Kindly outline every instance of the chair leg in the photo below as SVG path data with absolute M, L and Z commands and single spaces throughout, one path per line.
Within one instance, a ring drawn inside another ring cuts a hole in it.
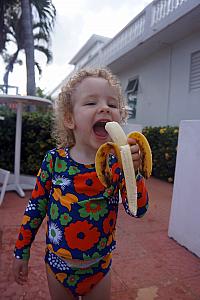
M 5 175 L 3 182 L 3 184 L 1 188 L 0 201 L 0 207 L 3 201 L 6 189 L 6 188 L 8 181 L 10 173 L 11 172 L 6 170 L 0 169 L 0 173 L 3 173 L 4 177 Z

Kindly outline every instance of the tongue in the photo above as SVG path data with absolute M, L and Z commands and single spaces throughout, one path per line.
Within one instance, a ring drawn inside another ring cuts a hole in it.
M 106 130 L 105 129 L 105 125 L 104 123 L 100 124 L 102 123 L 98 123 L 94 125 L 94 130 L 95 134 L 101 137 L 106 137 L 108 134 Z

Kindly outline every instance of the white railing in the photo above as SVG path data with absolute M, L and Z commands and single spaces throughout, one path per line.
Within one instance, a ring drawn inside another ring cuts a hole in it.
M 142 36 L 145 26 L 145 12 L 141 15 L 139 15 L 137 19 L 136 19 L 125 27 L 123 31 L 122 31 L 118 34 L 107 44 L 103 47 L 100 54 L 101 58 L 99 59 L 98 64 L 101 64 L 102 62 L 106 63 L 112 56 L 113 58 L 113 54 L 119 52 L 124 48 L 131 42 L 132 42 Z M 89 61 L 86 65 L 91 67 L 97 64 L 98 59 L 96 55 L 92 60 Z
M 129 46 L 134 47 L 134 41 L 136 46 L 138 40 L 145 38 L 151 34 L 151 30 L 153 33 L 153 27 L 157 24 L 162 20 L 166 18 L 185 3 L 190 0 L 155 0 L 140 14 L 132 21 L 121 31 L 100 50 L 93 58 L 85 63 L 82 67 L 86 66 L 93 67 L 100 65 L 105 65 L 109 64 L 112 60 L 118 58 L 116 57 L 120 55 L 127 50 Z
M 199 5 L 199 0 L 155 0 L 150 4 L 123 29 L 112 39 L 91 58 L 81 66 L 76 66 L 74 70 L 65 79 L 65 83 L 69 77 L 80 68 L 89 67 L 104 66 L 108 66 L 115 60 L 116 60 L 127 52 L 134 48 L 140 43 L 151 37 L 151 36 L 155 34 L 155 26 L 157 32 L 167 26 L 169 23 L 168 19 L 173 18 L 173 20 L 188 12 L 198 5 Z M 58 88 L 60 90 L 60 84 Z M 56 91 L 54 89 L 54 94 Z M 182 10 L 179 8 L 182 7 Z M 162 21 L 165 20 L 165 23 Z
M 165 18 L 167 16 L 172 12 L 177 9 L 185 2 L 190 1 L 188 0 L 158 0 L 152 4 L 152 19 L 151 24 L 152 26 L 159 22 L 160 20 Z
M 173 16 L 173 14 L 175 19 L 179 14 L 178 9 L 186 3 L 193 0 L 155 0 L 150 4 L 137 16 L 122 30 L 112 39 L 104 46 L 90 59 L 83 64 L 81 68 L 87 67 L 106 66 L 110 64 L 119 57 L 132 49 L 137 46 L 138 43 L 143 41 L 153 35 L 155 31 L 155 25 L 157 25 L 162 21 L 166 18 L 166 24 L 161 23 L 161 29 L 162 26 L 167 26 L 167 22 L 168 17 Z M 185 6 L 185 12 L 192 8 L 195 3 L 190 6 Z M 156 29 L 159 30 L 159 28 Z

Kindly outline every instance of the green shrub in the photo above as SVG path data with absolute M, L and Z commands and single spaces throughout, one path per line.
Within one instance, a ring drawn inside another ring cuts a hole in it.
M 36 175 L 40 167 L 42 161 L 47 150 L 54 148 L 56 144 L 51 135 L 51 130 L 52 122 L 51 124 L 52 115 L 50 112 L 46 113 L 36 112 L 24 112 L 22 119 L 22 130 L 21 153 L 21 157 L 20 172 L 23 174 L 32 175 Z M 16 119 L 16 115 L 13 111 L 2 109 L 4 110 L 0 110 L 0 115 L 5 117 L 6 120 L 0 121 L 0 141 L 1 145 L 0 150 L 0 167 L 4 168 L 13 172 L 14 170 L 14 162 L 15 140 Z
M 21 173 L 26 174 L 35 175 L 39 169 L 42 161 L 47 150 L 54 148 L 56 143 L 52 138 L 51 135 L 52 121 L 51 123 L 52 117 L 52 113 L 45 113 L 47 114 L 35 112 L 33 113 L 23 113 L 22 134 L 22 138 L 21 161 Z
M 173 182 L 174 178 L 176 159 L 177 150 L 178 134 L 178 127 L 171 127 L 167 126 L 165 127 L 146 127 L 143 129 L 143 133 L 148 140 L 151 147 L 152 152 L 153 166 L 152 175 L 158 178 L 166 180 L 169 182 Z
M 16 114 L 8 110 L 3 107 L 0 112 L 0 116 L 4 116 L 4 120 L 0 120 L 0 167 L 9 170 L 13 173 L 14 168 L 15 138 L 15 130 L 16 118 Z

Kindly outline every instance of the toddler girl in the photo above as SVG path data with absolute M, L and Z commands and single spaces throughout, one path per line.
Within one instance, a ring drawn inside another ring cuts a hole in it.
M 113 121 L 121 123 L 125 121 L 126 117 L 125 103 L 122 96 L 120 85 L 117 79 L 109 70 L 99 68 L 88 70 L 84 69 L 77 72 L 62 89 L 55 104 L 55 125 L 54 132 L 57 142 L 57 148 L 47 151 L 36 179 L 36 184 L 26 208 L 15 248 L 15 256 L 13 264 L 15 279 L 19 284 L 23 284 L 28 274 L 28 263 L 31 245 L 43 220 L 47 215 L 46 250 L 45 259 L 50 295 L 53 300 L 76 299 L 80 296 L 85 300 L 106 300 L 110 299 L 110 269 L 112 261 L 112 252 L 115 248 L 115 233 L 120 191 L 125 211 L 131 216 L 127 200 L 124 175 L 115 156 L 111 154 L 109 163 L 113 174 L 113 182 L 108 188 L 104 187 L 98 179 L 95 169 L 95 156 L 99 147 L 110 139 L 105 129 L 106 122 Z M 144 215 L 148 205 L 148 197 L 143 177 L 138 173 L 136 177 L 138 193 L 138 204 L 137 217 Z M 134 139 L 128 139 L 131 149 L 134 167 L 137 172 L 140 162 L 139 148 Z

